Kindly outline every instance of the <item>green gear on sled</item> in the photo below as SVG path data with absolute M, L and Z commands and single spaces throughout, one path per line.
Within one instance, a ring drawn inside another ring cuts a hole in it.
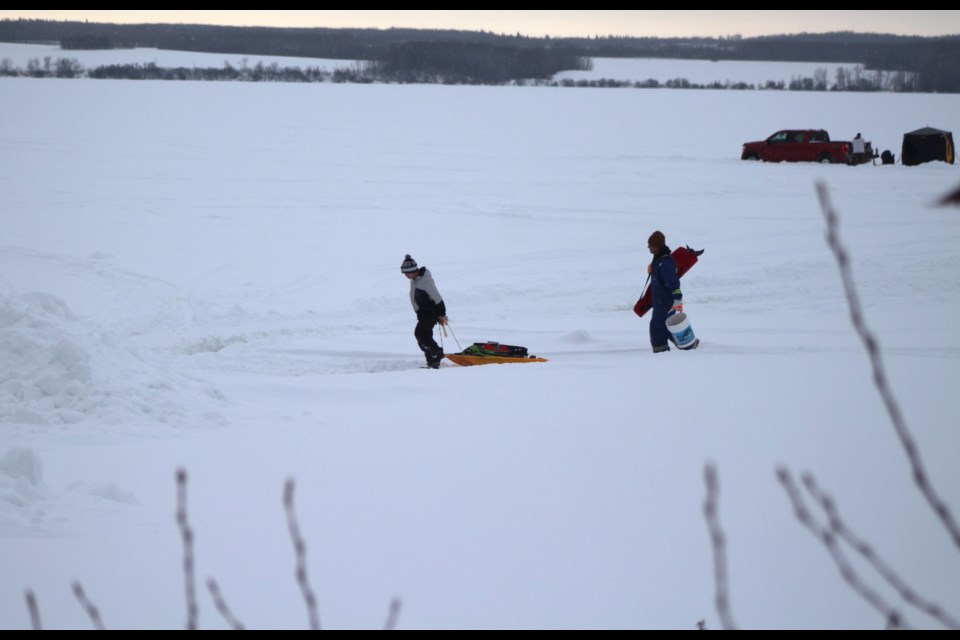
M 463 355 L 478 356 L 490 356 L 528 358 L 528 352 L 527 348 L 513 345 L 503 345 L 497 342 L 488 341 L 481 343 L 474 343 L 461 351 Z

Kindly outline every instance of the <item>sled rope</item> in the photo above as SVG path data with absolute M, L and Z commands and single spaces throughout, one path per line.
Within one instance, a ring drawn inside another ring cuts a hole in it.
M 453 337 L 457 345 L 458 348 L 462 353 L 463 349 L 451 327 L 450 329 L 450 333 Z M 446 327 L 449 326 L 449 319 L 446 325 L 441 325 L 443 330 L 443 334 L 446 335 Z
M 646 295 L 647 289 L 652 277 L 652 273 L 650 273 L 644 285 L 641 295 L 641 299 Z

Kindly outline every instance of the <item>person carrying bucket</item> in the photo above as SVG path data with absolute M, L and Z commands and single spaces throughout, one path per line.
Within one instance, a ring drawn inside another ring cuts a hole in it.
M 652 316 L 649 330 L 652 349 L 654 353 L 670 351 L 670 342 L 682 350 L 696 349 L 700 340 L 695 338 L 683 311 L 682 293 L 676 264 L 666 243 L 664 233 L 655 230 L 648 240 L 648 248 L 653 257 L 648 269 L 652 299 Z

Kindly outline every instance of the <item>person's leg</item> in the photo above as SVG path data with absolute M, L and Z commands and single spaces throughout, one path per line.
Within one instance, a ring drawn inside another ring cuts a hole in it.
M 426 359 L 427 365 L 436 368 L 439 364 L 443 357 L 443 351 L 433 338 L 433 328 L 436 323 L 435 321 L 421 318 L 418 322 L 414 333 L 419 347 L 424 353 Z
M 662 352 L 670 350 L 670 334 L 666 327 L 666 321 L 668 310 L 654 307 L 649 329 L 651 344 L 654 353 Z

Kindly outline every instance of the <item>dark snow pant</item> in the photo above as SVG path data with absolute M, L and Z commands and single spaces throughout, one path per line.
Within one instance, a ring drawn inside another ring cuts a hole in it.
M 666 326 L 666 320 L 671 314 L 672 302 L 671 306 L 663 307 L 654 306 L 652 310 L 652 316 L 649 329 L 650 334 L 651 346 L 655 352 L 669 350 L 669 343 L 674 342 L 672 336 Z
M 424 353 L 426 360 L 428 366 L 438 365 L 443 358 L 443 350 L 436 342 L 433 337 L 433 328 L 437 324 L 437 320 L 433 318 L 419 318 L 414 333 L 419 347 Z

